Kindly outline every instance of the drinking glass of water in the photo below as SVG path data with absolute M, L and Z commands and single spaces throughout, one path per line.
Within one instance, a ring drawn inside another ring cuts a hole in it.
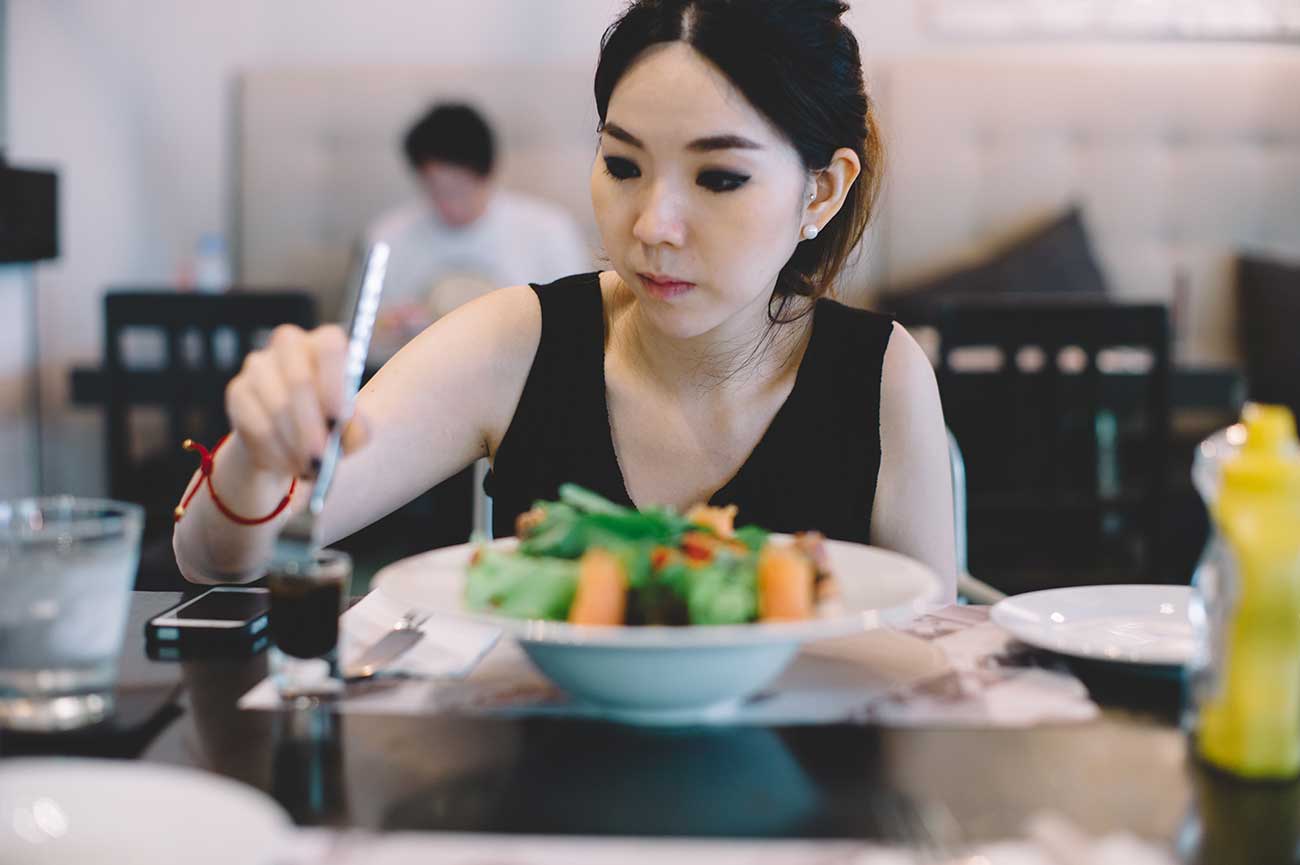
M 287 698 L 332 696 L 341 692 L 344 684 L 338 661 L 339 619 L 348 601 L 352 567 L 351 557 L 341 551 L 326 549 L 317 554 L 313 563 L 305 569 L 289 564 L 275 564 L 267 574 L 267 583 L 270 593 L 271 676 L 281 696 Z
M 114 501 L 63 496 L 0 502 L 0 728 L 43 731 L 72 729 L 101 721 L 112 713 L 117 668 L 139 556 L 143 508 Z

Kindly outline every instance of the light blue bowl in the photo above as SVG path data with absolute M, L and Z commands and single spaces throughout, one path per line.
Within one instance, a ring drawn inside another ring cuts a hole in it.
M 526 641 L 521 643 L 522 649 L 543 674 L 561 689 L 599 707 L 603 714 L 615 719 L 638 723 L 678 723 L 724 715 L 736 709 L 743 700 L 776 678 L 797 654 L 798 642 L 701 648 L 610 648 L 597 651 L 588 646 Z
M 465 574 L 474 545 L 465 545 L 428 552 L 385 568 L 375 577 L 379 590 L 400 606 L 492 624 L 515 638 L 534 665 L 554 684 L 609 719 L 642 724 L 681 724 L 722 718 L 778 677 L 804 643 L 856 634 L 887 624 L 906 622 L 935 602 L 941 591 L 939 578 L 925 566 L 897 553 L 854 543 L 827 541 L 826 548 L 841 597 L 820 609 L 817 617 L 806 621 L 713 626 L 574 626 L 565 622 L 515 619 L 466 611 L 463 606 Z M 505 538 L 491 545 L 508 550 L 516 541 Z

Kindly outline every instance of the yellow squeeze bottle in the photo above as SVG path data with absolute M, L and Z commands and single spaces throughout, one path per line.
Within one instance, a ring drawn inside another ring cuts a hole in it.
M 1243 415 L 1246 437 L 1240 452 L 1223 464 L 1221 486 L 1211 512 L 1224 547 L 1230 580 L 1220 602 L 1231 605 L 1223 617 L 1217 680 L 1200 706 L 1197 720 L 1196 749 L 1200 757 L 1215 767 L 1246 779 L 1283 780 L 1300 776 L 1300 446 L 1291 412 L 1280 406 L 1248 405 Z

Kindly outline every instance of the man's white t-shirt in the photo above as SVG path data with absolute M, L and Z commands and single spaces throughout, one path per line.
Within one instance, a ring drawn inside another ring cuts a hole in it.
M 369 241 L 385 240 L 391 249 L 380 312 L 381 322 L 387 310 L 424 305 L 429 322 L 438 319 L 458 306 L 499 287 L 532 282 L 541 283 L 592 269 L 592 257 L 575 221 L 563 208 L 530 196 L 499 189 L 494 192 L 484 215 L 467 227 L 446 226 L 431 205 L 420 200 L 393 210 L 376 220 L 366 233 Z M 372 356 L 386 357 L 400 348 L 395 334 L 384 335 L 378 328 Z

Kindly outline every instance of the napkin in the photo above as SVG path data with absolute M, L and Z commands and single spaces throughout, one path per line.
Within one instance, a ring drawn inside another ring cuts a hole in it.
M 497 642 L 502 632 L 493 626 L 445 617 L 431 617 L 419 627 L 424 634 L 423 639 L 386 667 L 386 671 L 421 677 L 462 677 L 468 674 Z M 367 648 L 380 639 L 409 611 L 408 607 L 401 606 L 379 591 L 373 591 L 342 615 L 340 637 L 340 658 L 345 669 Z

